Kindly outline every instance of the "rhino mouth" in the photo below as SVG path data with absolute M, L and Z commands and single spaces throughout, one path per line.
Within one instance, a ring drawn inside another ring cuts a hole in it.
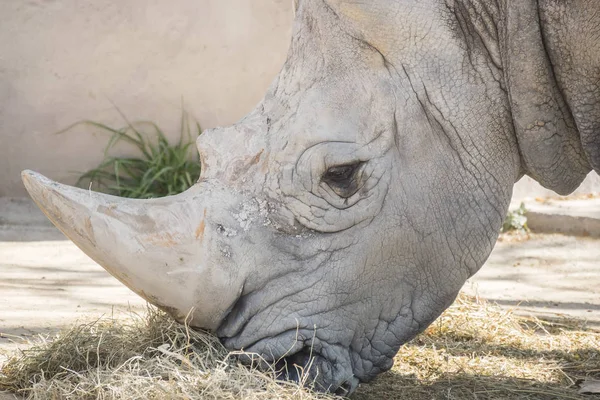
M 316 391 L 332 392 L 338 395 L 345 396 L 349 395 L 355 391 L 358 386 L 358 380 L 355 378 L 346 380 L 337 384 L 331 383 L 332 376 L 325 376 L 326 371 L 332 371 L 332 364 L 324 357 L 309 347 L 305 347 L 293 354 L 284 357 L 278 361 L 275 365 L 278 380 L 295 382 L 304 386 L 312 386 Z
M 251 317 L 240 327 L 235 324 L 234 310 L 215 333 L 224 346 L 232 351 L 243 364 L 275 375 L 276 379 L 282 382 L 294 382 L 302 386 L 307 387 L 319 392 L 331 392 L 344 396 L 349 395 L 355 391 L 359 383 L 359 377 L 354 375 L 354 366 L 348 349 L 343 346 L 322 340 L 318 331 L 302 328 L 302 323 L 297 322 L 289 329 L 273 331 L 265 330 L 255 331 L 253 327 L 247 328 Z
M 250 353 L 242 353 L 238 357 L 243 364 L 261 369 L 261 370 L 274 372 L 276 379 L 282 382 L 294 382 L 304 387 L 308 387 L 319 392 L 332 392 L 338 395 L 345 396 L 352 394 L 358 386 L 359 380 L 353 376 L 349 379 L 341 380 L 336 377 L 335 368 L 335 362 L 329 360 L 323 355 L 310 346 L 304 346 L 298 351 L 289 353 L 273 361 L 269 361 L 273 355 Z

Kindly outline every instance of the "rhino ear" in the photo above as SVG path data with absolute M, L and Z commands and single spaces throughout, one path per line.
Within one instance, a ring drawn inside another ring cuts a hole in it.
M 298 9 L 300 0 L 291 0 L 293 1 L 293 5 L 294 15 L 295 16 Z
M 515 131 L 521 155 L 523 170 L 543 186 L 560 194 L 568 194 L 575 190 L 591 169 L 585 155 L 573 117 L 557 85 L 549 58 L 546 52 L 536 3 L 519 0 L 508 0 L 507 11 L 504 70 L 511 107 Z

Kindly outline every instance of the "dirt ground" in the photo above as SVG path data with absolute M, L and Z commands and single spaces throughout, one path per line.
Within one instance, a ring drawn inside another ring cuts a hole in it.
M 0 254 L 0 366 L 7 355 L 26 340 L 38 334 L 51 333 L 81 318 L 90 319 L 109 314 L 124 315 L 132 311 L 142 311 L 146 305 L 141 299 L 98 266 L 71 243 L 52 230 L 36 230 L 29 241 L 24 234 L 12 236 L 0 233 Z M 479 273 L 465 285 L 465 290 L 510 308 L 517 308 L 520 313 L 532 313 L 546 317 L 567 316 L 587 320 L 591 326 L 600 327 L 600 239 L 580 238 L 558 235 L 532 235 L 528 240 L 505 240 L 498 243 L 489 260 Z
M 0 242 L 0 365 L 7 350 L 13 349 L 22 341 L 40 333 L 49 333 L 69 324 L 80 318 L 95 318 L 106 314 L 126 312 L 130 309 L 137 311 L 143 310 L 145 302 L 91 260 L 69 241 L 59 240 L 55 241 L 13 242 Z
M 516 309 L 517 314 L 534 315 L 546 318 L 565 317 L 586 320 L 589 327 L 600 329 L 600 238 L 588 238 L 551 234 L 545 235 L 531 234 L 528 240 L 516 240 L 510 237 L 500 239 L 487 262 L 478 273 L 465 284 L 463 291 L 474 294 L 507 308 Z

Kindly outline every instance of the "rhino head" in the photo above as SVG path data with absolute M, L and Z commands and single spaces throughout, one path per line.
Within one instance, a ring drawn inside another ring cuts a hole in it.
M 345 393 L 391 367 L 398 348 L 429 325 L 454 299 L 466 279 L 478 270 L 492 250 L 509 203 L 514 182 L 526 171 L 546 179 L 559 191 L 571 191 L 591 167 L 581 156 L 581 145 L 570 136 L 553 136 L 553 144 L 571 172 L 556 178 L 540 159 L 523 157 L 521 143 L 536 147 L 527 131 L 545 132 L 550 125 L 524 123 L 533 111 L 527 109 L 519 91 L 507 86 L 508 82 L 527 83 L 517 67 L 528 63 L 512 48 L 503 48 L 495 32 L 483 29 L 494 21 L 505 21 L 502 9 L 436 1 L 378 1 L 307 0 L 298 2 L 291 48 L 285 65 L 257 109 L 234 126 L 207 131 L 197 139 L 203 174 L 194 186 L 180 195 L 150 200 L 125 199 L 65 186 L 25 170 L 22 180 L 35 201 L 59 229 L 100 265 L 145 299 L 192 326 L 213 330 L 228 348 L 257 353 L 267 361 L 288 365 L 287 376 L 296 380 L 301 371 L 290 366 L 296 363 L 323 389 Z M 503 68 L 503 57 L 510 57 L 512 69 Z M 473 20 L 473 7 L 481 17 Z

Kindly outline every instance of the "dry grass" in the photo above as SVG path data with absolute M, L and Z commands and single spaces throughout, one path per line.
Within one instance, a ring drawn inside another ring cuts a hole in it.
M 171 320 L 166 314 L 151 308 L 144 317 L 134 315 L 127 321 L 107 317 L 88 324 L 78 324 L 49 340 L 45 340 L 9 359 L 0 371 L 0 389 L 19 393 L 29 399 L 82 399 L 242 399 L 259 400 L 276 398 L 306 400 L 335 398 L 324 394 L 320 395 L 294 384 L 278 382 L 275 378 L 276 370 L 261 372 L 254 368 L 241 366 L 236 360 L 236 354 L 228 353 L 215 337 L 206 333 L 194 331 Z
M 214 338 L 206 334 L 192 331 L 172 322 L 162 313 L 151 310 L 146 317 L 135 317 L 125 321 L 106 318 L 89 324 L 75 326 L 54 338 L 22 351 L 6 363 L 0 372 L 0 389 L 15 391 L 32 399 L 305 399 L 311 400 L 336 398 L 307 390 L 290 383 L 282 383 L 275 380 L 275 371 L 262 372 L 241 366 Z M 600 333 L 586 329 L 580 321 L 545 322 L 534 319 L 518 317 L 491 305 L 463 296 L 422 335 L 402 348 L 396 358 L 396 367 L 370 384 L 361 386 L 353 398 L 358 399 L 578 399 L 586 398 L 577 394 L 577 386 L 584 378 L 600 378 Z
M 581 399 L 586 397 L 577 394 L 579 384 L 587 378 L 600 378 L 600 332 L 589 330 L 581 320 L 542 321 L 534 318 L 519 317 L 494 305 L 462 296 L 423 334 L 401 349 L 397 356 L 393 370 L 383 375 L 370 385 L 363 385 L 355 399 L 383 398 L 388 399 L 554 399 Z

